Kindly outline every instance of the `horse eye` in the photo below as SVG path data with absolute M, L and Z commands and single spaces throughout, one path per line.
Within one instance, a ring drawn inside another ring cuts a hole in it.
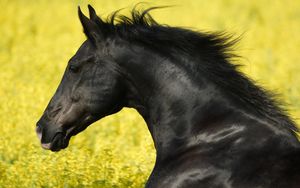
M 79 71 L 79 67 L 74 65 L 70 65 L 69 68 L 70 71 L 74 73 L 77 73 Z

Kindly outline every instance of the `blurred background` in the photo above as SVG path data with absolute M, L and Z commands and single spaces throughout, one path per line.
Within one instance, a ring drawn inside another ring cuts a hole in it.
M 69 0 L 62 1 L 56 0 L 0 0 L 0 110 L 0 187 L 133 187 L 143 187 L 153 167 L 155 159 L 155 152 L 150 135 L 144 122 L 134 109 L 124 109 L 120 113 L 106 118 L 92 125 L 86 130 L 72 139 L 67 149 L 57 153 L 43 150 L 35 134 L 35 124 L 58 86 L 68 60 L 76 51 L 85 39 L 77 14 L 77 5 L 81 6 L 83 11 L 87 14 L 87 3 L 92 4 L 100 16 L 107 17 L 112 11 L 122 8 L 126 8 L 120 12 L 127 16 L 131 8 L 139 1 L 123 0 L 99 0 L 95 1 Z M 236 47 L 236 54 L 243 56 L 236 62 L 244 65 L 242 71 L 261 85 L 280 94 L 279 99 L 286 103 L 291 116 L 300 124 L 300 58 L 300 1 L 290 0 L 254 0 L 250 1 L 230 0 L 155 0 L 140 6 L 144 7 L 166 5 L 175 5 L 175 7 L 152 11 L 152 15 L 160 23 L 176 26 L 181 26 L 202 31 L 227 31 L 238 36 L 243 34 L 242 40 Z

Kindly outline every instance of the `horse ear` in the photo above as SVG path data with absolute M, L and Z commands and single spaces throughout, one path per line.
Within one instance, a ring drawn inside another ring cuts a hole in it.
M 97 23 L 101 24 L 105 24 L 101 18 L 97 16 L 95 9 L 89 4 L 88 3 L 89 15 L 91 20 Z
M 103 35 L 104 37 L 104 35 L 108 35 L 109 31 L 108 27 L 109 29 L 108 25 L 107 27 L 108 24 L 104 22 L 101 18 L 97 16 L 95 9 L 89 4 L 88 6 L 89 12 L 90 20 L 94 21 L 100 28 L 101 32 Z
M 91 40 L 93 44 L 97 45 L 98 44 L 101 42 L 102 36 L 101 32 L 99 28 L 96 23 L 91 20 L 84 15 L 81 10 L 79 6 L 78 7 L 78 15 L 80 20 L 83 27 L 84 33 L 86 34 L 87 38 Z

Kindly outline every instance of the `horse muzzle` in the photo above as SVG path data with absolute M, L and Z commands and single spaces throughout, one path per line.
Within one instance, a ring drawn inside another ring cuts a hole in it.
M 58 130 L 59 131 L 48 130 L 44 128 L 38 123 L 37 122 L 36 132 L 39 139 L 41 143 L 42 148 L 45 149 L 53 151 L 61 151 L 59 150 L 64 149 L 68 146 L 69 142 L 69 137 L 67 137 L 65 132 Z

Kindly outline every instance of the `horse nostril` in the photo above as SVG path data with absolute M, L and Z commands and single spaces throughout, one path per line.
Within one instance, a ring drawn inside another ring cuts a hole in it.
M 38 124 L 37 123 L 36 132 L 37 136 L 39 139 L 40 141 L 42 137 L 42 129 L 40 125 Z
M 41 133 L 42 131 L 42 130 L 41 126 L 37 124 L 36 131 L 37 133 Z

